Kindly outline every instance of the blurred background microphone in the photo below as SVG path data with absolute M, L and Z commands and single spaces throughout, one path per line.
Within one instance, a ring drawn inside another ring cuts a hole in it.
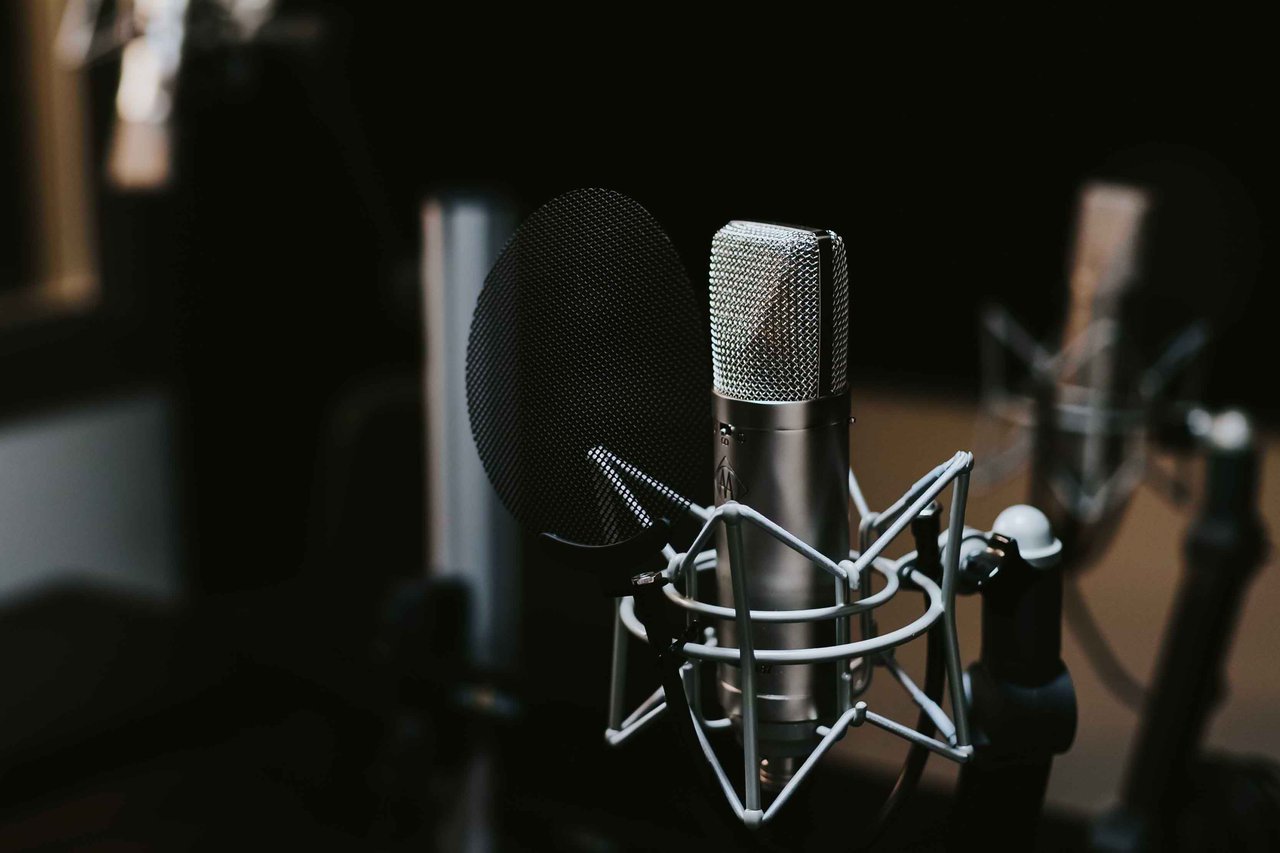
M 1138 188 L 1096 181 L 1081 191 L 1069 282 L 1067 313 L 1056 365 L 1056 388 L 1037 395 L 1039 433 L 1035 439 L 1031 502 L 1048 510 L 1054 528 L 1067 544 L 1070 559 L 1080 560 L 1092 541 L 1105 540 L 1123 514 L 1119 511 L 1141 472 L 1141 455 L 1134 452 L 1133 443 L 1141 440 L 1142 414 L 1138 397 L 1138 361 L 1133 337 L 1126 334 L 1126 297 L 1137 289 L 1141 271 L 1139 256 L 1144 226 L 1151 205 L 1149 195 Z
M 1178 505 L 1189 499 L 1187 414 L 1198 405 L 1219 406 L 1241 396 L 1234 377 L 1217 368 L 1211 356 L 1239 345 L 1219 333 L 1233 322 L 1248 293 L 1250 278 L 1249 212 L 1233 194 L 1230 181 L 1214 174 L 1214 164 L 1181 151 L 1147 147 L 1119 154 L 1080 189 L 1076 202 L 1074 236 L 1069 249 L 1065 309 L 1054 333 L 1030 331 L 1001 307 L 985 311 L 984 398 L 986 410 L 1017 429 L 1013 444 L 980 453 L 979 480 L 991 483 L 1005 477 L 1030 455 L 1030 501 L 1046 509 L 1065 544 L 1068 571 L 1094 564 L 1113 540 L 1137 487 L 1144 482 Z M 1006 373 L 1009 353 L 1022 366 Z
M 849 460 L 849 398 L 846 373 L 849 314 L 848 274 L 844 243 L 834 232 L 734 220 L 715 234 L 711 250 L 710 299 L 716 429 L 715 504 L 741 500 L 834 560 L 845 559 L 849 550 L 847 475 Z M 831 665 L 761 667 L 757 673 L 761 782 L 772 787 L 785 783 L 814 745 L 814 722 L 833 710 L 835 672 Z M 811 609 L 830 602 L 830 581 L 808 559 L 756 527 L 742 527 L 749 607 L 762 610 Z M 727 645 L 753 644 L 758 649 L 804 648 L 831 644 L 814 622 L 756 624 L 750 638 L 738 638 L 731 619 L 720 627 Z M 720 666 L 720 697 L 727 713 L 742 732 L 740 669 Z M 721 528 L 717 539 L 717 576 L 720 604 L 733 607 L 726 526 Z

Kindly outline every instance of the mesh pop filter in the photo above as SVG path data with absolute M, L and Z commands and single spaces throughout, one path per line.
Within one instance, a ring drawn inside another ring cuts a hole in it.
M 563 194 L 541 207 L 518 228 L 487 278 L 473 318 L 468 345 L 466 385 L 472 431 L 485 470 L 504 504 L 526 528 L 585 545 L 611 545 L 634 537 L 658 518 L 670 518 L 707 485 L 711 476 L 709 427 L 710 349 L 707 328 L 688 276 L 666 233 L 642 206 L 619 193 L 601 189 L 582 189 Z

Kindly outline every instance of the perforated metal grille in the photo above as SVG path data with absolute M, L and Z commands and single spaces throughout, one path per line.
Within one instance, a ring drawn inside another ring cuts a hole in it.
M 761 223 L 734 221 L 722 228 L 713 238 L 710 269 L 710 303 L 714 388 L 726 396 L 753 401 L 793 401 L 820 397 L 822 298 L 818 236 L 809 230 Z M 848 288 L 847 260 L 842 239 L 828 231 L 832 239 L 831 324 L 832 393 L 843 391 L 847 384 Z
M 564 194 L 543 206 L 521 225 L 490 272 L 478 301 L 468 342 L 467 393 L 472 430 L 485 470 L 505 505 L 528 529 L 591 545 L 613 544 L 636 535 L 655 517 L 669 516 L 709 489 L 711 476 L 706 323 L 682 263 L 661 227 L 640 204 L 611 190 L 583 189 Z
M 834 274 L 832 307 L 833 311 L 832 372 L 832 392 L 837 393 L 844 391 L 847 386 L 848 368 L 848 339 L 850 322 L 849 313 L 849 294 L 848 265 L 845 245 L 842 239 L 833 232 L 828 232 L 833 240 L 833 270 Z

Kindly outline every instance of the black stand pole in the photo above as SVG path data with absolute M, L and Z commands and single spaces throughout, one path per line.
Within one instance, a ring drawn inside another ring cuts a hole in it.
M 1224 691 L 1224 664 L 1248 582 L 1261 566 L 1266 550 L 1265 534 L 1256 506 L 1258 460 L 1246 419 L 1234 411 L 1214 418 L 1204 438 L 1207 450 L 1206 495 L 1201 512 L 1186 539 L 1187 568 L 1166 633 L 1122 795 L 1121 806 L 1095 825 L 1092 841 L 1095 850 L 1130 851 L 1165 849 L 1171 841 L 1166 832 L 1175 820 L 1181 792 L 1185 791 L 1208 720 Z
M 967 689 L 975 748 L 974 759 L 961 770 L 952 825 L 954 846 L 998 845 L 1013 849 L 1029 849 L 1036 833 L 1053 755 L 1066 751 L 1073 741 L 1076 724 L 1076 705 L 1073 684 L 1061 657 L 1062 576 L 1059 567 L 1034 568 L 1020 556 L 1016 542 L 995 535 L 989 551 L 970 562 L 969 582 L 980 586 L 983 599 L 981 657 L 967 672 Z

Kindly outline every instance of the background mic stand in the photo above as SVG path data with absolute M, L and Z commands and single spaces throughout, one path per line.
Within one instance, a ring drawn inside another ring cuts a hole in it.
M 1156 849 L 1191 849 L 1197 842 L 1168 834 L 1182 813 L 1191 811 L 1199 747 L 1212 711 L 1224 693 L 1223 667 L 1247 585 L 1263 563 L 1267 549 L 1265 531 L 1257 510 L 1258 456 L 1248 419 L 1232 410 L 1212 418 L 1202 412 L 1188 420 L 1193 433 L 1199 433 L 1206 451 L 1206 489 L 1203 507 L 1186 538 L 1187 567 L 1167 629 L 1119 807 L 1096 823 L 1092 835 L 1093 848 L 1106 851 L 1136 851 Z M 1205 829 L 1221 847 L 1244 847 L 1241 835 L 1256 831 L 1273 840 L 1280 831 L 1273 804 L 1269 826 L 1248 828 L 1219 825 Z
M 952 827 L 952 844 L 1007 842 L 1015 849 L 1029 849 L 1036 832 L 1053 756 L 1069 750 L 1076 730 L 1077 712 L 1073 683 L 1061 656 L 1062 577 L 1056 554 L 1034 566 L 1020 553 L 1018 542 L 993 532 L 986 549 L 970 556 L 961 571 L 962 591 L 982 593 L 982 635 L 980 660 L 966 671 L 965 684 L 974 734 L 975 759 L 961 768 Z

